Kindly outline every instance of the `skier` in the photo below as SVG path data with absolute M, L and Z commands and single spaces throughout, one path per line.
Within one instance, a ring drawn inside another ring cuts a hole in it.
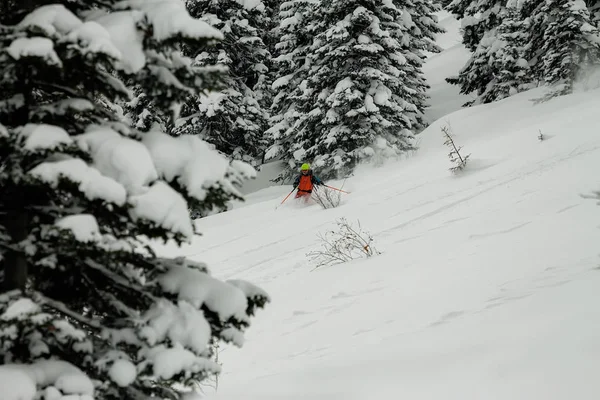
M 301 167 L 301 171 L 300 175 L 296 178 L 293 185 L 294 189 L 298 188 L 295 198 L 298 198 L 308 196 L 305 200 L 308 200 L 312 192 L 314 185 L 325 185 L 318 177 L 314 176 L 309 164 L 305 162 Z

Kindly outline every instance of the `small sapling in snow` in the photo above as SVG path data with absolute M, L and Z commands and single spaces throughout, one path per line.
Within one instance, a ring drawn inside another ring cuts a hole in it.
M 444 126 L 441 129 L 446 139 L 444 143 L 447 146 L 452 150 L 447 154 L 454 166 L 448 169 L 454 173 L 462 170 L 466 167 L 470 154 L 465 156 L 459 153 L 462 147 L 457 147 L 452 137 L 452 131 L 450 125 Z
M 539 141 L 544 141 L 546 138 L 543 134 L 540 128 L 538 138 Z

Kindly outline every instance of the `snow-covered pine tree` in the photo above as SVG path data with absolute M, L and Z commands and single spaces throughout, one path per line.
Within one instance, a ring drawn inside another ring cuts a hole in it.
M 497 40 L 492 47 L 490 56 L 493 60 L 492 68 L 495 72 L 493 78 L 480 97 L 482 103 L 487 103 L 502 99 L 536 86 L 526 57 L 527 55 L 526 49 L 529 43 L 530 35 L 530 18 L 523 19 L 522 14 L 518 8 L 509 4 L 502 19 L 502 24 L 498 27 Z
M 541 50 L 543 46 L 544 38 L 544 33 L 547 22 L 546 16 L 541 13 L 540 10 L 544 3 L 542 2 L 530 0 L 509 0 L 508 6 L 516 8 L 520 11 L 520 19 L 526 23 L 529 29 L 527 33 L 527 44 L 525 47 L 525 52 L 524 57 L 528 62 L 530 70 L 530 76 L 538 86 L 543 80 L 543 72 L 541 68 L 540 58 L 542 55 Z
M 484 0 L 481 2 L 474 0 L 455 0 L 448 6 L 448 10 L 461 22 L 461 32 L 463 40 L 462 42 L 469 51 L 474 52 L 482 39 L 486 30 L 486 21 L 481 13 L 486 10 L 490 6 L 489 2 L 494 0 Z M 496 1 L 500 4 L 500 0 Z
M 404 84 L 406 59 L 402 53 L 402 46 L 397 39 L 397 31 L 402 30 L 400 23 L 401 12 L 391 2 L 383 0 L 323 0 L 315 14 L 318 18 L 317 24 L 319 31 L 309 48 L 310 66 L 305 104 L 299 108 L 309 110 L 294 126 L 294 138 L 292 147 L 286 150 L 289 161 L 296 162 L 311 161 L 324 179 L 349 175 L 361 160 L 377 161 L 413 148 L 412 115 L 418 111 L 411 98 L 411 90 Z
M 278 78 L 273 83 L 274 98 L 271 108 L 271 126 L 266 132 L 272 144 L 265 156 L 265 161 L 283 158 L 288 162 L 289 167 L 276 181 L 287 180 L 291 175 L 296 173 L 296 162 L 289 151 L 293 145 L 295 132 L 293 128 L 303 112 L 308 110 L 309 106 L 303 101 L 309 70 L 308 52 L 314 36 L 314 18 L 313 14 L 316 10 L 317 2 L 313 0 L 291 0 L 281 3 L 279 15 L 280 22 L 277 28 L 278 42 L 275 46 L 277 56 L 273 59 Z
M 442 50 L 436 43 L 436 37 L 445 31 L 439 24 L 435 13 L 441 10 L 440 5 L 432 0 L 392 0 L 398 8 L 403 9 L 402 5 L 406 5 L 406 10 L 409 14 L 414 26 L 410 31 L 410 35 L 415 43 L 416 48 L 432 53 L 438 53 Z M 408 19 L 403 15 L 403 21 Z
M 406 85 L 411 91 L 411 100 L 417 108 L 418 112 L 414 114 L 412 124 L 414 131 L 419 131 L 425 128 L 427 124 L 424 117 L 424 113 L 429 97 L 427 92 L 430 88 L 423 74 L 422 67 L 426 56 L 424 52 L 437 53 L 442 50 L 435 42 L 437 34 L 444 32 L 437 22 L 437 18 L 434 13 L 439 10 L 439 6 L 430 0 L 392 0 L 397 8 L 402 11 L 401 25 L 403 29 L 397 31 L 399 43 L 403 45 L 403 54 L 407 61 L 404 70 L 406 74 L 404 80 Z
M 123 399 L 148 397 L 178 399 L 183 395 L 171 384 L 217 372 L 219 367 L 210 360 L 210 343 L 217 339 L 240 345 L 251 315 L 268 301 L 267 294 L 245 281 L 220 281 L 211 277 L 205 265 L 180 258 L 159 258 L 149 246 L 149 240 L 169 239 L 179 244 L 195 235 L 185 200 L 194 198 L 206 208 L 222 206 L 226 199 L 238 194 L 233 185 L 254 172 L 247 164 L 226 161 L 195 136 L 171 137 L 154 128 L 146 133 L 130 129 L 105 104 L 131 95 L 124 84 L 111 70 L 126 70 L 130 79 L 142 88 L 156 82 L 149 94 L 155 103 L 171 106 L 188 93 L 203 87 L 204 76 L 176 51 L 179 40 L 204 42 L 221 36 L 220 32 L 189 16 L 179 0 L 129 0 L 120 2 L 112 12 L 84 13 L 86 1 L 78 2 L 78 16 L 59 4 L 38 7 L 17 25 L 0 30 L 0 187 L 0 253 L 2 291 L 0 295 L 0 382 L 3 398 L 26 400 L 72 398 Z M 151 51 L 145 51 L 150 43 L 162 43 Z M 171 62 L 180 67 L 170 71 Z
M 583 0 L 548 0 L 538 9 L 540 14 L 539 18 L 545 21 L 544 26 L 543 43 L 538 61 L 538 68 L 545 83 L 553 87 L 552 91 L 545 99 L 560 95 L 572 93 L 574 84 L 580 80 L 584 80 L 588 74 L 597 69 L 600 64 L 600 37 L 599 30 L 592 23 L 589 12 Z
M 278 42 L 278 28 L 280 20 L 279 15 L 279 10 L 282 0 L 262 0 L 262 7 L 256 7 L 255 14 L 260 11 L 259 26 L 258 25 L 259 34 L 268 51 L 265 64 L 268 69 L 255 89 L 258 95 L 259 102 L 263 108 L 267 111 L 270 118 L 270 108 L 273 102 L 273 98 L 275 94 L 272 86 L 273 82 L 278 78 L 278 73 L 273 59 L 277 56 L 276 45 Z
M 497 28 L 501 24 L 507 0 L 483 0 L 479 1 L 465 0 L 455 0 L 448 8 L 457 18 L 462 20 L 462 26 L 463 44 L 473 53 L 471 57 L 460 71 L 458 76 L 446 78 L 447 82 L 460 86 L 460 92 L 464 94 L 476 93 L 478 98 L 465 104 L 467 106 L 482 102 L 485 97 L 484 95 L 488 86 L 497 72 L 493 67 L 493 59 L 496 48 L 494 46 L 497 42 Z
M 176 132 L 178 134 L 193 134 L 214 145 L 216 149 L 233 159 L 247 162 L 257 165 L 263 160 L 266 143 L 264 134 L 268 121 L 268 112 L 261 104 L 264 97 L 267 84 L 264 77 L 268 74 L 267 64 L 270 56 L 257 28 L 259 24 L 257 14 L 264 12 L 264 7 L 257 8 L 254 1 L 244 5 L 235 0 L 189 0 L 186 5 L 191 15 L 207 22 L 221 31 L 226 38 L 214 47 L 196 46 L 186 46 L 184 53 L 194 59 L 194 65 L 202 67 L 217 65 L 224 66 L 228 69 L 225 89 L 192 97 L 183 108 Z
M 262 0 L 264 7 L 264 17 L 262 20 L 261 29 L 263 33 L 262 37 L 264 42 L 272 56 L 276 56 L 276 51 L 275 47 L 278 42 L 278 27 L 280 23 L 280 8 L 284 0 Z

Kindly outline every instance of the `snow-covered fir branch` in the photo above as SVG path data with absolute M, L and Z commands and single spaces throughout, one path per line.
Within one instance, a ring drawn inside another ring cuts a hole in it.
M 252 167 L 239 161 L 230 162 L 197 136 L 170 137 L 168 133 L 182 102 L 213 88 L 212 83 L 223 80 L 220 68 L 198 67 L 180 51 L 185 45 L 210 46 L 225 36 L 205 21 L 192 18 L 180 0 L 127 0 L 116 2 L 70 2 L 68 7 L 59 4 L 39 5 L 33 1 L 8 4 L 19 18 L 12 27 L 0 29 L 0 158 L 3 164 L 0 173 L 0 250 L 3 292 L 0 296 L 0 385 L 9 399 L 78 397 L 112 399 L 164 396 L 179 398 L 184 394 L 172 384 L 202 379 L 221 370 L 211 359 L 209 344 L 221 340 L 240 346 L 252 315 L 269 301 L 267 293 L 247 282 L 223 282 L 211 277 L 208 269 L 185 259 L 158 258 L 148 247 L 148 241 L 190 242 L 196 232 L 188 210 L 190 203 L 202 210 L 226 208 L 228 200 L 240 198 L 239 185 L 256 174 Z M 141 125 L 120 107 L 143 91 L 146 109 L 153 110 L 150 127 Z

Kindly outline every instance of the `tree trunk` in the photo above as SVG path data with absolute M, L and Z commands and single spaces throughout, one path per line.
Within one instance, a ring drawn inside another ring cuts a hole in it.
M 9 291 L 17 289 L 24 290 L 26 285 L 28 274 L 28 264 L 27 259 L 24 253 L 19 251 L 10 250 L 5 253 L 3 262 L 4 264 L 4 291 Z M 16 244 L 26 239 L 28 235 L 29 216 L 25 211 L 21 210 L 20 212 L 11 213 L 5 223 L 6 228 L 12 239 L 12 243 Z

